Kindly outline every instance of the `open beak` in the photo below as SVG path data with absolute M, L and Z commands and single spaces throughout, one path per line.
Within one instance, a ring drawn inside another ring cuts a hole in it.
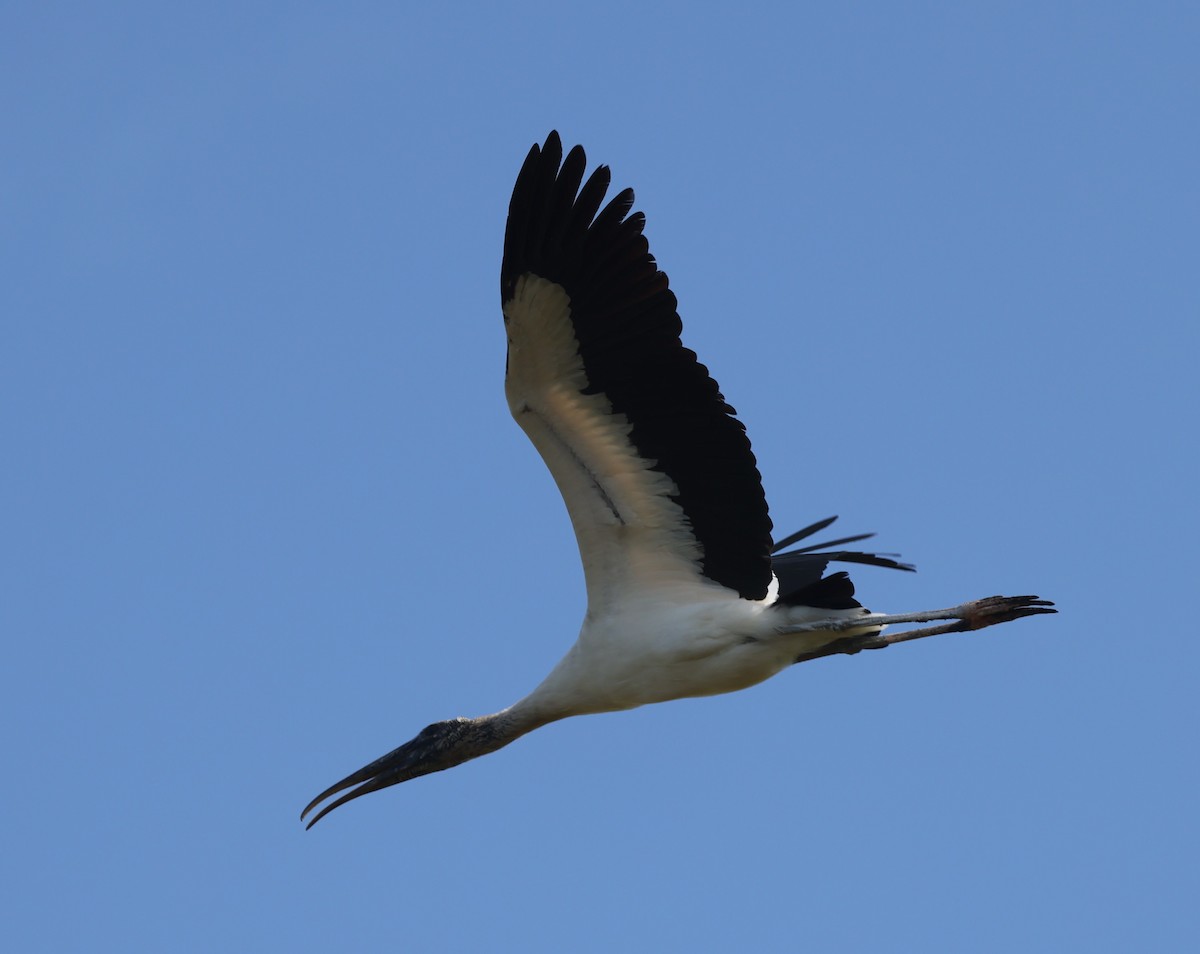
M 321 809 L 306 825 L 306 831 L 332 810 L 356 798 L 437 770 L 439 768 L 429 764 L 430 753 L 418 737 L 369 764 L 334 784 L 321 793 L 308 804 L 301 814 L 302 821 L 317 805 L 340 792 L 351 789 Z

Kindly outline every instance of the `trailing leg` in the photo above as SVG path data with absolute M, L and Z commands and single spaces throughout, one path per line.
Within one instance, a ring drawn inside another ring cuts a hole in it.
M 859 628 L 865 625 L 883 625 L 944 620 L 953 621 L 941 625 L 896 632 L 851 636 L 833 641 L 820 649 L 802 655 L 795 661 L 800 662 L 835 654 L 852 654 L 867 649 L 879 649 L 898 643 L 948 633 L 971 631 L 1033 615 L 1056 613 L 1052 602 L 1030 595 L 1015 597 L 995 596 L 968 602 L 952 608 L 903 614 L 868 614 L 852 619 L 835 619 L 792 625 L 780 629 L 781 633 L 799 633 L 817 631 L 837 632 L 842 630 Z

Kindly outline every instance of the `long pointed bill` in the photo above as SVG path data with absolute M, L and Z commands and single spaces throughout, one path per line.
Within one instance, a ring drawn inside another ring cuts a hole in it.
M 412 740 L 343 779 L 320 794 L 301 813 L 301 821 L 320 803 L 340 792 L 346 792 L 320 810 L 305 827 L 310 828 L 330 811 L 358 797 L 421 776 L 444 770 L 502 747 L 537 724 L 529 721 L 521 723 L 506 715 L 507 712 L 475 719 L 454 719 L 429 725 Z
M 369 764 L 329 787 L 310 802 L 301 813 L 301 821 L 319 804 L 337 793 L 353 788 L 320 810 L 306 825 L 306 831 L 332 810 L 356 798 L 437 770 L 439 767 L 431 766 L 423 768 L 421 763 L 427 761 L 429 753 L 416 748 L 419 737 Z

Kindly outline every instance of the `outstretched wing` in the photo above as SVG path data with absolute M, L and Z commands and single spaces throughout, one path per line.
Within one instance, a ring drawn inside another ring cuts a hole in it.
M 646 587 L 719 584 L 752 601 L 765 598 L 772 580 L 770 522 L 759 473 L 744 429 L 706 369 L 681 342 L 677 302 L 643 237 L 644 215 L 630 212 L 634 192 L 626 188 L 600 210 L 611 179 L 607 167 L 599 166 L 582 186 L 587 157 L 578 145 L 563 160 L 561 139 L 552 131 L 543 147 L 533 146 L 517 179 L 509 209 L 501 274 L 501 295 L 508 339 L 507 396 L 514 417 L 537 447 L 562 493 L 575 530 L 586 577 L 590 607 L 595 611 L 618 592 L 628 595 Z

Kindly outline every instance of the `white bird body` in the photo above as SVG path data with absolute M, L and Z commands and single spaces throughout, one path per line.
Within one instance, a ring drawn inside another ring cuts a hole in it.
M 580 146 L 564 157 L 556 132 L 540 147 L 534 145 L 518 177 L 508 213 L 500 289 L 509 349 L 505 387 L 509 408 L 548 466 L 564 499 L 577 538 L 587 589 L 587 611 L 576 643 L 538 686 L 510 708 L 489 716 L 433 723 L 409 742 L 332 786 L 311 802 L 302 817 L 331 795 L 351 789 L 321 809 L 309 824 L 352 798 L 489 753 L 541 725 L 567 717 L 742 690 L 812 657 L 876 648 L 936 633 L 972 629 L 1053 610 L 1035 597 L 995 597 L 943 610 L 897 615 L 872 614 L 853 598 L 854 588 L 845 572 L 823 575 L 833 560 L 912 570 L 885 555 L 834 549 L 863 535 L 780 553 L 833 521 L 829 518 L 775 543 L 758 470 L 744 429 L 703 365 L 681 344 L 677 304 L 642 235 L 644 216 L 630 213 L 633 191 L 625 189 L 601 209 L 610 178 L 602 165 L 583 183 L 586 160 Z M 949 625 L 882 636 L 885 624 L 954 619 Z
M 676 589 L 644 590 L 612 606 L 603 616 L 586 618 L 576 643 L 540 685 L 512 709 L 549 716 L 546 721 L 568 716 L 621 710 L 683 698 L 715 695 L 741 690 L 768 679 L 794 663 L 797 658 L 831 641 L 830 631 L 780 631 L 788 623 L 807 623 L 820 620 L 861 618 L 866 611 L 793 608 L 781 612 L 768 601 L 732 600 L 711 588 L 683 585 Z M 838 637 L 879 630 L 876 624 L 837 633 Z

